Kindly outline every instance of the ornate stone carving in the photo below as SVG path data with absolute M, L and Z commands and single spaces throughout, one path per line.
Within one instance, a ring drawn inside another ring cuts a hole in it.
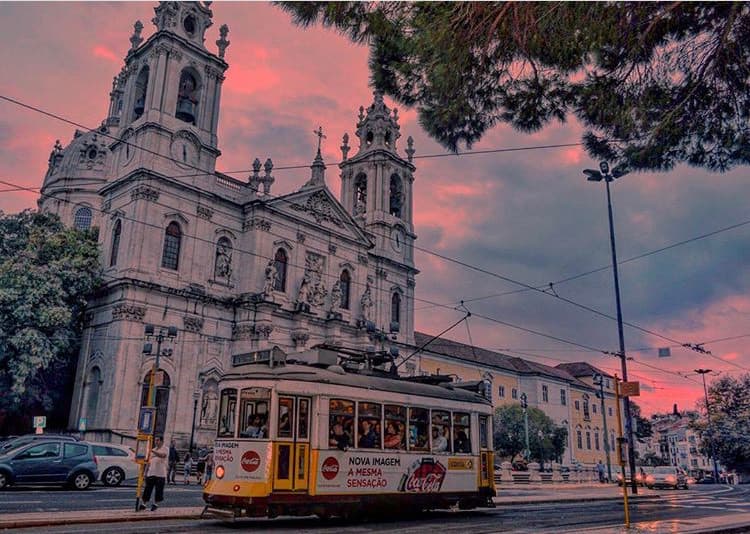
M 413 288 L 416 286 L 416 282 L 414 278 L 407 278 L 407 282 L 406 280 L 407 287 L 409 287 Z
M 335 313 L 341 306 L 342 292 L 340 280 L 337 280 L 332 287 L 331 292 L 331 298 L 329 310 L 331 313 Z
M 326 194 L 322 191 L 318 191 L 308 197 L 304 205 L 295 203 L 290 204 L 291 209 L 311 215 L 319 225 L 325 221 L 338 227 L 344 227 L 344 223 L 339 218 L 336 214 L 333 206 Z
M 143 29 L 143 25 L 141 21 L 137 20 L 134 24 L 134 33 L 130 38 L 131 46 L 131 50 L 136 50 L 143 40 L 141 33 Z
M 83 143 L 79 150 L 78 167 L 82 169 L 93 170 L 103 170 L 105 165 L 105 161 L 107 154 L 107 148 L 105 142 L 99 142 L 98 135 L 94 134 L 89 141 Z
M 269 324 L 260 324 L 255 327 L 255 334 L 257 338 L 264 339 L 268 339 L 273 331 L 274 329 L 273 325 Z
M 232 272 L 232 247 L 226 239 L 220 239 L 216 251 L 214 275 L 216 279 L 223 279 L 228 282 L 231 278 Z
M 265 278 L 263 290 L 262 292 L 264 299 L 269 300 L 273 300 L 273 292 L 277 282 L 278 272 L 275 263 L 275 259 L 270 259 L 268 262 L 264 272 Z
M 113 320 L 133 320 L 142 322 L 145 317 L 146 311 L 145 307 L 129 304 L 116 304 L 112 310 L 112 314 Z
M 337 251 L 337 246 L 329 243 L 328 250 L 331 255 L 335 255 Z
M 362 265 L 368 265 L 368 259 L 367 255 L 363 254 L 358 254 L 357 259 L 358 263 Z
M 158 199 L 160 194 L 158 190 L 144 185 L 142 185 L 135 188 L 131 193 L 131 200 L 145 199 L 146 200 L 156 202 Z
M 270 232 L 271 226 L 270 222 L 260 218 L 251 218 L 243 223 L 243 231 L 246 231 L 250 229 L 259 230 L 267 232 Z
M 183 319 L 184 327 L 186 331 L 197 333 L 201 332 L 204 324 L 204 319 L 200 317 L 192 316 L 184 316 Z
M 305 346 L 308 341 L 310 337 L 309 333 L 305 330 L 296 330 L 291 332 L 291 338 L 295 346 L 296 347 Z
M 275 328 L 270 324 L 265 323 L 257 325 L 251 324 L 234 325 L 232 329 L 232 336 L 234 340 L 259 339 L 268 339 L 268 338 Z
M 296 237 L 297 241 L 301 244 L 304 244 L 305 242 L 306 237 L 304 233 L 298 231 Z
M 220 39 L 217 40 L 216 43 L 219 53 L 219 57 L 223 59 L 225 55 L 226 48 L 230 45 L 230 41 L 227 38 L 229 31 L 228 25 L 224 24 L 220 27 L 219 34 L 220 32 Z
M 211 220 L 214 213 L 215 212 L 211 209 L 207 207 L 201 206 L 197 206 L 196 211 L 198 217 L 207 220 Z
M 325 258 L 318 254 L 311 252 L 307 252 L 305 264 L 305 278 L 309 280 L 310 284 L 310 291 L 308 299 L 309 303 L 315 306 L 323 306 L 325 298 L 328 292 L 323 281 L 323 275 L 325 262 Z
M 371 288 L 369 278 L 366 284 L 365 289 L 360 300 L 361 318 L 363 322 L 372 321 L 372 313 L 373 303 L 371 293 Z
M 378 267 L 376 270 L 376 276 L 381 279 L 386 280 L 388 275 L 387 271 L 383 268 Z
M 102 212 L 104 212 L 106 213 L 110 211 L 111 207 L 111 199 L 107 199 L 103 201 L 102 206 Z

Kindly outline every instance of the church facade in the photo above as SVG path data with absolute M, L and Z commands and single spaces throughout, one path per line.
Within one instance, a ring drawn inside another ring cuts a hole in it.
M 84 429 L 87 437 L 107 440 L 134 434 L 140 406 L 144 403 L 157 343 L 144 353 L 144 326 L 177 327 L 177 336 L 160 345 L 160 385 L 157 389 L 157 430 L 177 440 L 179 446 L 206 443 L 215 435 L 218 379 L 234 362 L 266 350 L 299 351 L 321 343 L 362 350 L 384 350 L 391 344 L 413 345 L 415 276 L 412 184 L 415 172 L 413 143 L 409 137 L 402 155 L 397 146 L 401 137 L 397 111 L 387 108 L 380 93 L 357 115 L 353 140 L 343 135 L 339 199 L 326 186 L 326 167 L 320 153 L 321 130 L 307 181 L 297 192 L 273 196 L 273 161 L 255 159 L 245 181 L 217 172 L 220 97 L 227 64 L 228 28 L 222 25 L 214 51 L 205 46 L 205 30 L 212 25 L 212 13 L 206 2 L 161 2 L 155 9 L 155 32 L 144 40 L 142 23 L 136 22 L 122 70 L 113 80 L 108 113 L 98 130 L 76 132 L 66 147 L 58 142 L 51 153 L 39 203 L 40 209 L 59 214 L 64 222 L 81 228 L 98 227 L 104 284 L 88 305 L 69 423 L 72 429 Z

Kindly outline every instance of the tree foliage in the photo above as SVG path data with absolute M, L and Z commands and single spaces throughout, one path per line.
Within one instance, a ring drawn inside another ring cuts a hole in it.
M 67 405 L 66 393 L 75 367 L 83 311 L 88 297 L 98 284 L 99 263 L 96 230 L 82 231 L 65 228 L 57 216 L 28 210 L 14 215 L 0 214 L 0 392 L 0 409 L 10 414 L 17 413 L 28 415 L 35 410 L 44 412 Z
M 633 401 L 629 399 L 630 407 L 630 412 L 631 418 L 634 423 L 634 435 L 636 439 L 643 440 L 652 436 L 653 434 L 653 428 L 650 420 L 642 416 L 640 406 Z
M 626 164 L 636 170 L 668 170 L 679 162 L 718 171 L 750 162 L 750 4 L 735 2 L 279 2 L 298 25 L 309 26 L 319 22 L 371 47 L 370 66 L 373 84 L 406 106 L 416 106 L 422 127 L 439 142 L 453 151 L 463 144 L 469 147 L 497 124 L 506 123 L 523 132 L 534 132 L 551 123 L 575 116 L 586 129 L 582 140 L 591 156 Z
M 540 409 L 528 407 L 529 446 L 532 459 L 540 460 L 554 459 L 559 462 L 564 454 L 567 443 L 567 428 L 563 426 L 558 426 Z M 517 404 L 498 407 L 495 411 L 493 426 L 494 430 L 493 443 L 498 455 L 512 460 L 525 449 L 525 435 L 523 409 Z
M 705 401 L 699 401 L 698 405 L 702 416 L 691 424 L 702 434 L 702 453 L 709 455 L 714 450 L 718 461 L 728 469 L 750 474 L 750 409 L 750 373 L 737 378 L 725 375 L 712 382 L 708 389 L 708 398 L 711 411 L 711 426 L 707 422 Z

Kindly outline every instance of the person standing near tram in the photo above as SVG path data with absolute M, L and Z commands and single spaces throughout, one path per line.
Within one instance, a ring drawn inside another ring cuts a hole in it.
M 159 504 L 163 501 L 164 495 L 164 491 L 167 475 L 169 451 L 165 445 L 161 436 L 155 436 L 154 440 L 154 444 L 149 453 L 147 464 L 147 473 L 145 486 L 141 502 L 138 507 L 139 511 L 146 510 L 147 504 L 151 499 L 152 492 L 155 492 L 154 501 L 150 508 L 151 511 L 157 511 Z

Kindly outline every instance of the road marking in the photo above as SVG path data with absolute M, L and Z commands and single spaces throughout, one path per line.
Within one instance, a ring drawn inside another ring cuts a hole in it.
M 130 502 L 134 499 L 130 498 L 126 499 L 125 498 L 122 498 L 118 499 L 98 499 L 94 502 Z
M 7 501 L 3 500 L 0 504 L 4 504 L 2 505 L 9 504 L 39 504 L 43 502 L 44 501 Z

